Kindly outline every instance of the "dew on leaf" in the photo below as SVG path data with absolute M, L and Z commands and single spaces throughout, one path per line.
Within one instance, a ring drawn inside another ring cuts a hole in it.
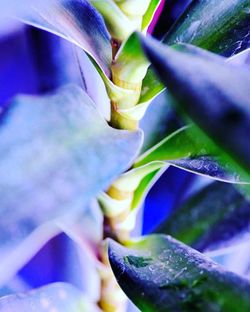
M 140 268 L 145 267 L 149 265 L 153 259 L 149 257 L 135 256 L 131 255 L 129 256 L 125 256 L 124 259 L 125 262 L 137 268 Z

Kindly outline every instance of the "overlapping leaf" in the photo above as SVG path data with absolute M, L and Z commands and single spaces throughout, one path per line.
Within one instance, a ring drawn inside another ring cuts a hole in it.
M 114 39 L 122 42 L 122 41 L 126 40 L 131 33 L 137 28 L 134 24 L 119 7 L 115 1 L 111 0 L 89 0 L 89 1 L 100 13 L 103 17 L 105 21 L 110 33 Z
M 244 46 L 249 42 L 250 36 L 249 12 L 250 6 L 250 0 L 194 0 L 189 6 L 184 14 L 166 36 L 163 42 L 169 45 L 181 42 L 186 43 L 190 43 L 200 47 L 223 55 L 230 56 L 235 54 L 244 48 Z
M 215 182 L 201 190 L 189 199 L 172 213 L 165 222 L 162 223 L 156 231 L 159 233 L 166 233 L 187 244 L 201 251 L 208 250 L 212 250 L 225 247 L 237 241 L 248 238 L 249 234 L 250 214 L 250 202 L 241 195 L 232 185 L 218 182 Z
M 177 51 L 167 47 L 163 48 L 160 44 L 148 39 L 144 41 L 144 45 L 147 55 L 153 63 L 156 70 L 162 80 L 167 86 L 179 107 L 199 125 L 210 137 L 214 141 L 226 151 L 248 171 L 250 168 L 250 147 L 248 143 L 248 137 L 250 129 L 250 88 L 249 90 L 250 76 L 249 71 L 239 66 L 234 66 L 224 62 L 215 61 Z
M 250 302 L 249 298 L 250 282 L 230 272 L 224 270 L 219 266 L 198 252 L 168 236 L 160 235 L 152 235 L 135 242 L 129 242 L 127 248 L 120 245 L 112 241 L 109 244 L 109 259 L 113 270 L 119 284 L 131 300 L 143 311 L 176 312 L 194 311 L 215 312 L 219 311 L 230 312 L 244 312 L 250 310 Z
M 23 4 L 26 9 L 12 15 L 14 15 L 25 22 L 36 27 L 49 31 L 66 39 L 75 44 L 87 52 L 108 76 L 110 75 L 109 69 L 112 59 L 112 51 L 110 41 L 110 37 L 102 17 L 87 0 L 61 0 L 37 1 L 25 0 Z
M 222 55 L 229 56 L 236 54 L 249 44 L 250 27 L 249 18 L 250 0 L 211 0 L 195 0 L 189 5 L 188 9 L 165 37 L 163 42 L 168 45 L 172 45 L 178 43 L 188 43 L 217 53 Z M 164 88 L 159 82 L 152 71 L 151 66 L 143 82 L 142 95 L 140 102 L 144 102 L 144 97 L 152 99 Z
M 221 150 L 206 136 L 196 127 L 193 124 L 182 128 L 171 134 L 140 156 L 136 161 L 134 166 L 137 168 L 146 164 L 163 161 L 191 172 L 207 176 L 219 180 L 234 183 L 250 183 L 250 177 L 246 172 Z
M 246 66 L 248 68 L 250 68 L 250 48 L 247 49 L 236 55 L 231 58 L 230 59 L 230 63 L 232 64 Z
M 20 97 L 14 100 L 9 110 L 2 117 L 0 136 L 0 148 L 1 154 L 0 171 L 1 175 L 0 188 L 1 203 L 0 212 L 0 234 L 1 252 L 0 281 L 4 280 L 11 269 L 11 262 L 16 269 L 20 261 L 32 253 L 35 248 L 29 245 L 29 239 L 23 243 L 25 248 L 22 257 L 12 257 L 16 253 L 12 250 L 36 228 L 42 224 L 66 215 L 69 219 L 71 214 L 81 211 L 90 199 L 109 186 L 112 181 L 128 167 L 135 156 L 141 144 L 141 133 L 115 130 L 108 126 L 105 121 L 100 115 L 87 95 L 77 87 L 71 86 L 63 89 L 57 94 L 44 97 Z M 43 238 L 36 237 L 39 243 Z
M 88 312 L 96 312 L 100 311 L 94 304 L 89 302 L 83 295 L 81 291 L 69 284 L 63 283 L 54 283 L 32 291 L 25 293 L 11 295 L 4 297 L 0 298 L 0 312 L 16 312 L 23 311 L 21 312 L 40 311 L 49 311 L 72 312 L 77 312 L 81 311 Z
M 54 0 L 34 3 L 30 6 L 30 0 L 26 0 L 28 4 L 24 14 L 19 14 L 22 19 L 31 24 L 57 34 L 67 39 L 81 47 L 91 55 L 97 63 L 97 69 L 102 76 L 109 91 L 120 94 L 122 91 L 112 85 L 108 78 L 110 76 L 109 67 L 111 63 L 111 47 L 109 41 L 110 39 L 103 21 L 99 14 L 93 8 L 90 3 L 96 5 L 96 1 L 76 0 L 78 1 L 64 0 Z M 203 43 L 211 42 L 214 47 L 219 47 L 218 53 L 223 54 L 231 55 L 247 41 L 249 24 L 246 22 L 249 6 L 249 0 L 243 0 L 225 1 L 221 0 L 219 5 L 214 5 L 214 2 L 208 1 L 196 1 L 189 9 L 189 15 L 186 14 L 187 19 L 183 18 L 179 21 L 170 34 L 166 37 L 165 42 L 169 44 L 180 42 L 187 42 L 203 47 Z M 142 93 L 138 106 L 132 111 L 124 111 L 123 114 L 131 116 L 134 118 L 141 118 L 152 99 L 163 90 L 163 86 L 158 80 L 150 68 L 143 82 Z M 151 1 L 148 9 L 144 17 L 143 24 L 147 25 L 160 1 Z M 201 17 L 206 17 L 210 23 L 201 22 Z M 185 26 L 186 24 L 190 26 L 187 33 Z M 191 11 L 192 18 L 188 19 Z M 193 13 L 195 7 L 197 14 Z M 205 48 L 213 50 L 210 46 Z M 116 13 L 114 17 L 118 17 Z

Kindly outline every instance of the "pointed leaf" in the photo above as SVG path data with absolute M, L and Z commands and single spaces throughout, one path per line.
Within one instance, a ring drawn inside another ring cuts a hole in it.
M 245 239 L 249 237 L 250 211 L 250 202 L 241 195 L 232 185 L 218 182 L 215 182 L 204 188 L 186 201 L 182 206 L 178 208 L 160 225 L 156 231 L 158 233 L 166 233 L 187 244 L 201 251 L 208 250 L 212 250 L 225 247 L 232 244 L 240 239 Z
M 223 181 L 234 183 L 250 183 L 250 177 L 247 173 L 222 151 L 206 136 L 196 127 L 193 124 L 179 129 L 168 136 L 143 154 L 138 158 L 134 165 L 136 168 L 156 161 L 164 161 L 182 169 Z
M 248 170 L 250 170 L 250 147 L 248 138 L 250 131 L 250 75 L 249 71 L 240 66 L 235 66 L 224 62 L 220 62 L 211 60 L 181 52 L 163 46 L 152 40 L 142 38 L 146 52 L 149 58 L 153 63 L 156 70 L 162 80 L 167 86 L 169 90 L 176 102 L 198 125 L 202 129 L 220 146 L 239 162 Z
M 121 173 L 129 167 L 141 144 L 141 133 L 116 130 L 108 126 L 106 122 L 100 115 L 87 95 L 79 87 L 69 86 L 52 95 L 43 97 L 36 97 L 22 96 L 14 100 L 9 110 L 2 117 L 0 136 L 0 151 L 2 156 L 0 164 L 0 172 L 1 176 L 0 187 L 1 204 L 0 215 L 0 245 L 1 249 L 0 284 L 12 269 L 9 264 L 13 260 L 17 269 L 19 258 L 15 256 L 14 249 L 19 245 L 21 240 L 25 238 L 41 224 L 63 217 L 70 219 L 77 213 L 81 212 L 85 205 L 102 190 L 106 189 Z M 34 248 L 25 248 L 27 254 Z M 27 247 L 29 240 L 23 244 Z
M 0 298 L 0 312 L 16 312 L 23 311 L 21 312 L 40 311 L 49 311 L 72 312 L 78 312 L 82 311 L 91 312 L 98 312 L 99 310 L 94 304 L 89 302 L 78 289 L 74 287 L 69 284 L 63 283 L 54 283 L 26 293 L 20 294 L 11 295 L 4 297 Z
M 16 17 L 33 26 L 46 30 L 62 37 L 77 45 L 89 54 L 109 77 L 110 73 L 109 69 L 112 59 L 112 51 L 110 41 L 110 37 L 102 17 L 90 3 L 86 0 L 65 0 L 33 1 L 31 5 L 30 0 L 25 0 L 23 5 L 27 8 L 21 12 L 16 14 Z
M 250 282 L 240 277 L 233 273 L 226 271 L 206 257 L 198 252 L 168 236 L 160 235 L 152 235 L 135 242 L 128 243 L 128 248 L 124 247 L 113 241 L 109 242 L 109 259 L 114 273 L 119 284 L 130 299 L 143 311 L 171 312 L 178 311 L 182 312 L 189 311 L 194 311 L 215 312 L 219 311 L 228 312 L 244 312 L 250 310 L 250 301 L 249 296 L 250 286 Z
M 240 53 L 239 53 L 234 56 L 230 58 L 230 62 L 231 64 L 240 65 L 247 65 L 250 69 L 250 48 L 249 48 L 245 50 Z
M 249 18 L 250 0 L 194 0 L 189 6 L 186 11 L 175 25 L 166 36 L 163 42 L 169 45 L 181 42 L 185 43 L 189 43 L 214 52 L 228 56 L 233 55 L 240 51 L 249 41 L 250 27 Z
M 250 4 L 249 0 L 198 0 L 194 0 L 189 6 L 186 11 L 176 24 L 172 28 L 163 41 L 165 44 L 172 45 L 179 43 L 189 43 L 194 45 L 217 53 L 222 55 L 229 56 L 236 54 L 249 45 L 249 37 L 250 31 L 249 14 Z M 158 81 L 154 77 L 153 89 L 147 82 L 149 79 L 151 82 L 154 76 L 150 67 L 143 85 L 145 90 L 152 89 L 149 91 L 152 98 L 158 94 L 163 88 Z

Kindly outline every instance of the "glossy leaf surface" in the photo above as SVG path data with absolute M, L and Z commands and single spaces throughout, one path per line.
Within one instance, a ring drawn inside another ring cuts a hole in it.
M 155 232 L 168 234 L 185 243 L 201 251 L 218 249 L 232 244 L 240 239 L 247 239 L 249 234 L 250 214 L 250 202 L 241 195 L 232 185 L 218 182 L 214 182 L 197 193 L 189 199 L 180 207 L 173 211 L 166 221 L 164 221 Z
M 31 6 L 30 0 L 28 0 L 27 4 L 24 3 L 26 10 L 21 11 L 16 17 L 33 26 L 46 30 L 62 37 L 77 45 L 89 54 L 109 77 L 110 74 L 109 69 L 112 59 L 112 51 L 110 41 L 110 36 L 106 28 L 103 18 L 89 2 L 85 0 L 62 0 L 38 1 L 33 1 Z
M 164 43 L 170 45 L 181 42 L 185 43 L 189 43 L 214 52 L 228 56 L 234 55 L 248 44 L 250 39 L 249 35 L 250 27 L 249 18 L 250 0 L 196 0 L 191 3 L 186 11 L 169 33 L 165 36 Z
M 42 224 L 66 216 L 70 219 L 72 214 L 79 212 L 84 208 L 86 204 L 102 190 L 108 187 L 113 180 L 129 167 L 131 162 L 136 155 L 141 144 L 141 133 L 116 130 L 108 126 L 106 122 L 97 111 L 89 97 L 80 88 L 69 86 L 62 89 L 52 96 L 34 97 L 22 96 L 14 100 L 9 110 L 3 114 L 2 118 L 0 136 L 0 150 L 2 156 L 0 166 L 1 179 L 0 184 L 1 207 L 0 212 L 0 235 L 1 253 L 0 280 L 5 278 L 5 266 L 10 267 L 10 258 L 17 266 L 18 257 L 12 258 L 12 250 L 35 229 Z M 32 248 L 27 248 L 25 253 L 29 253 Z M 27 247 L 27 242 L 23 244 Z
M 145 50 L 150 60 L 153 64 L 159 76 L 165 84 L 178 105 L 203 130 L 220 146 L 244 167 L 250 171 L 250 147 L 248 138 L 250 131 L 250 74 L 248 70 L 240 66 L 235 66 L 224 62 L 220 62 L 211 60 L 181 52 L 163 46 L 155 41 L 147 39 L 144 43 Z
M 171 134 L 140 156 L 136 161 L 134 166 L 139 167 L 146 164 L 157 161 L 164 161 L 175 166 L 188 171 L 210 177 L 215 179 L 233 183 L 250 183 L 250 178 L 248 174 L 230 158 L 218 148 L 217 148 L 215 144 L 196 127 L 193 124 L 182 128 Z
M 21 294 L 10 295 L 5 297 L 0 298 L 0 312 L 16 312 L 23 311 L 21 312 L 42 311 L 49 311 L 72 312 L 96 312 L 100 310 L 92 304 L 88 302 L 81 292 L 76 288 L 69 284 L 63 283 L 55 283 L 43 287 L 38 289 L 33 290 L 29 292 Z
M 177 312 L 194 311 L 215 312 L 220 311 L 229 312 L 233 311 L 238 312 L 244 312 L 250 310 L 249 290 L 250 292 L 250 282 L 232 273 L 225 270 L 200 253 L 181 243 L 168 236 L 160 235 L 152 235 L 135 242 L 128 243 L 128 248 L 124 247 L 115 242 L 110 241 L 109 246 L 109 259 L 113 270 L 118 282 L 124 291 L 133 302 L 139 307 L 141 311 Z
M 206 49 L 221 55 L 230 56 L 239 52 L 249 45 L 249 41 L 250 27 L 249 18 L 250 0 L 194 0 L 189 6 L 187 10 L 166 36 L 163 42 L 168 45 L 172 45 L 180 43 L 187 43 L 192 44 L 198 47 Z M 150 68 L 143 84 L 143 90 L 147 97 L 153 98 L 164 88 L 157 80 L 152 72 L 152 68 Z

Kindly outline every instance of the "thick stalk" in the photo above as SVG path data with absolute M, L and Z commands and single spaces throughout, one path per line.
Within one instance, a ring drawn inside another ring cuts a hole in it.
M 106 312 L 126 312 L 127 308 L 127 299 L 117 283 L 110 266 L 109 263 L 106 250 L 101 245 L 101 260 L 105 268 L 105 273 L 101 275 L 101 293 L 99 305 L 102 310 Z M 118 230 L 117 229 L 121 223 L 125 221 L 129 214 L 130 210 L 130 204 L 132 201 L 133 193 L 120 191 L 111 185 L 107 193 L 112 199 L 117 200 L 124 206 L 121 213 L 112 217 L 105 217 L 103 239 L 110 237 L 120 242 L 127 240 L 130 236 L 130 231 Z M 138 129 L 138 122 L 134 120 L 126 118 L 120 114 L 117 109 L 117 104 L 111 100 L 111 118 L 110 125 L 115 128 L 119 129 L 132 130 Z M 129 90 L 133 90 L 135 95 L 132 94 L 131 101 L 135 102 L 138 101 L 141 89 L 141 83 L 136 90 L 130 85 L 124 85 L 123 81 L 118 81 L 113 74 L 112 80 L 115 85 Z M 114 60 L 121 45 L 122 44 L 113 38 L 112 42 L 113 60 Z M 127 103 L 128 107 L 131 103 Z
M 112 5 L 114 10 L 110 10 L 111 6 L 111 2 L 95 2 L 95 5 L 104 17 L 106 23 L 113 38 L 112 40 L 113 62 L 111 66 L 112 76 L 112 82 L 117 86 L 125 90 L 129 95 L 120 102 L 111 101 L 111 117 L 110 124 L 113 128 L 128 130 L 134 130 L 138 129 L 139 125 L 138 121 L 127 117 L 121 113 L 121 109 L 134 107 L 138 103 L 141 93 L 142 81 L 146 73 L 148 64 L 144 57 L 138 57 L 138 55 L 144 55 L 139 53 L 141 47 L 136 38 L 131 34 L 135 29 L 140 30 L 142 25 L 142 18 L 150 4 L 150 0 L 141 1 L 136 0 L 132 1 L 115 1 Z M 131 211 L 131 206 L 133 198 L 133 192 L 124 192 L 113 185 L 112 184 L 106 194 L 119 211 L 112 216 L 106 215 L 104 226 L 103 238 L 111 237 L 122 243 L 130 237 L 130 232 L 132 228 L 126 226 L 126 222 Z M 101 274 L 101 295 L 99 305 L 103 311 L 110 312 L 126 312 L 126 300 L 120 289 L 114 277 L 109 264 L 106 250 L 101 245 L 101 260 L 105 268 L 106 274 Z M 135 47 L 138 52 L 134 58 L 134 49 L 131 54 L 131 47 Z M 120 46 L 125 42 L 123 46 Z
M 127 308 L 127 298 L 121 289 L 116 280 L 111 269 L 109 262 L 105 245 L 102 245 L 101 248 L 102 252 L 101 256 L 101 260 L 104 268 L 100 271 L 101 283 L 101 291 L 99 305 L 102 311 L 107 312 L 126 312 Z

